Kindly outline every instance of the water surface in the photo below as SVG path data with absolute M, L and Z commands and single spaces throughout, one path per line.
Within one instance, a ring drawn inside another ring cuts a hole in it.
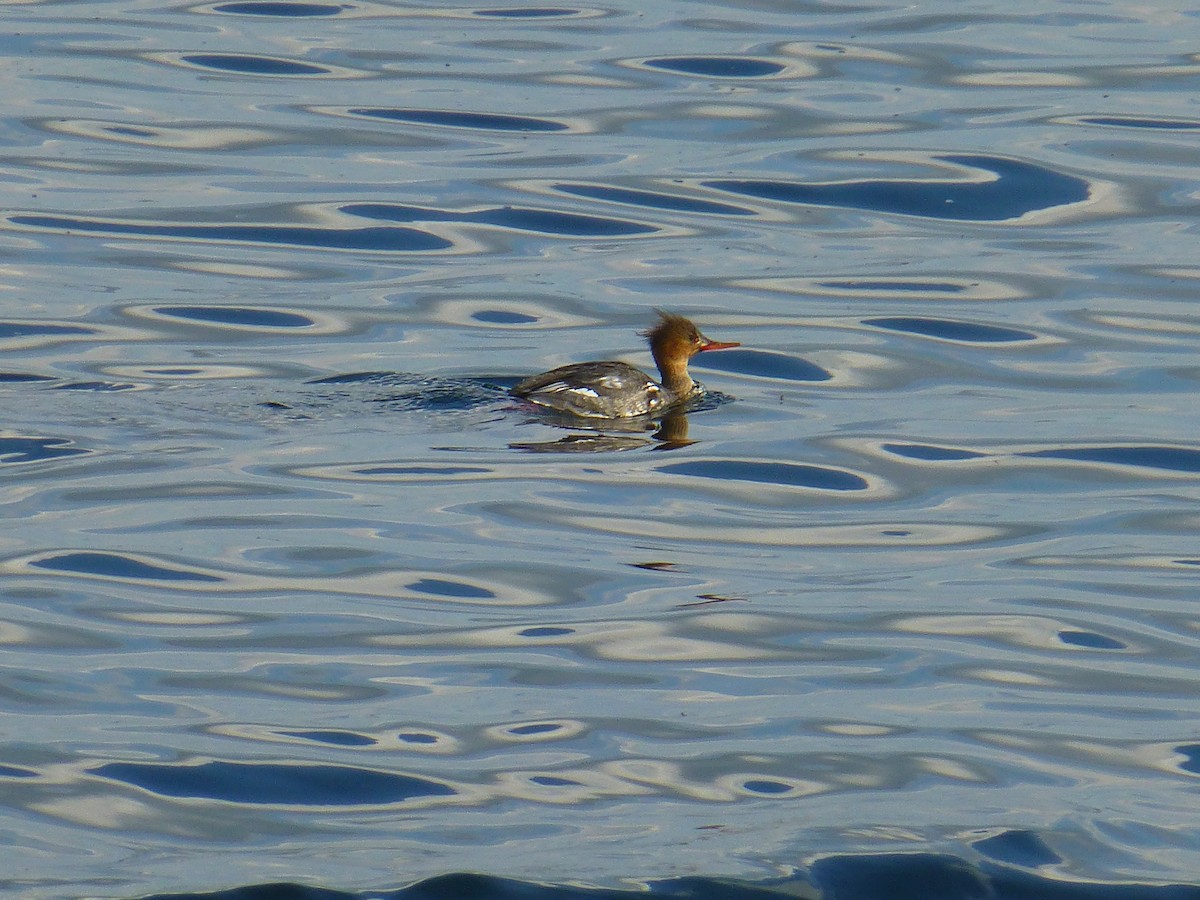
M 1198 884 L 1197 520 L 1195 170 L 1198 17 L 1186 9 L 1028 2 L 1003 8 L 719 2 L 570 6 L 96 0 L 8 5 L 0 51 L 9 71 L 0 205 L 0 499 L 9 525 L 0 541 L 0 790 L 6 891 L 20 897 L 301 896 L 704 896 L 1196 897 Z M 710 396 L 680 417 L 599 428 L 539 414 L 504 394 L 520 376 L 597 356 L 650 365 L 639 335 L 657 308 L 675 309 L 743 348 L 696 361 Z

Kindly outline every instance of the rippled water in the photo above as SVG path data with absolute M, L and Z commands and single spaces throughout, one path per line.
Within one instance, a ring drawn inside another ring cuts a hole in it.
M 31 2 L 5 3 L 0 336 L 0 495 L 8 525 L 0 539 L 2 886 L 20 897 L 132 897 L 286 882 L 415 898 L 547 894 L 547 900 L 640 884 L 667 896 L 941 896 L 1155 896 L 1200 894 L 1199 459 L 1193 396 L 1200 381 L 1196 201 L 1200 17 L 1186 5 L 735 2 L 467 7 L 359 2 Z M 693 316 L 711 337 L 744 344 L 695 366 L 711 394 L 683 416 L 599 430 L 537 414 L 504 395 L 519 377 L 573 360 L 618 357 L 649 365 L 639 336 L 658 306 Z M 261 887 L 254 896 L 299 897 L 301 889 Z

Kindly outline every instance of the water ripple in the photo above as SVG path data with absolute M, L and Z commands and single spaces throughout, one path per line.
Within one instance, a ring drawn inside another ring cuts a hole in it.
M 690 75 L 717 78 L 758 78 L 780 74 L 785 70 L 785 66 L 768 60 L 736 56 L 675 56 L 643 59 L 639 63 L 646 67 Z
M 378 107 L 355 107 L 345 110 L 349 115 L 381 120 L 417 124 L 469 129 L 522 132 L 557 132 L 570 130 L 571 126 L 566 123 L 549 119 L 491 113 L 450 110 L 390 108 Z
M 243 0 L 243 2 L 228 2 L 216 4 L 209 8 L 214 12 L 235 15 L 265 16 L 294 18 L 334 16 L 344 13 L 349 4 L 330 4 L 306 2 L 289 2 L 289 0 Z
M 824 467 L 783 463 L 751 462 L 735 460 L 694 460 L 657 467 L 660 472 L 723 480 L 743 481 L 811 488 L 821 490 L 846 491 L 866 490 L 870 485 L 867 480 L 853 473 Z
M 29 126 L 52 132 L 90 140 L 142 146 L 168 150 L 186 150 L 199 151 L 242 148 L 271 144 L 282 138 L 283 132 L 260 128 L 232 127 L 218 123 L 195 125 L 119 121 L 102 119 L 63 118 L 27 119 Z
M 786 877 L 775 876 L 756 881 L 690 875 L 649 881 L 649 893 L 664 900 L 680 900 L 701 895 L 719 900 L 783 900 L 793 896 L 843 898 L 888 896 L 899 885 L 921 884 L 944 900 L 968 900 L 979 897 L 1051 897 L 1067 893 L 1078 900 L 1100 900 L 1118 895 L 1127 900 L 1192 900 L 1193 886 L 1184 882 L 1170 884 L 1149 880 L 1139 883 L 1126 880 L 1098 883 L 1065 880 L 1060 875 L 1026 871 L 1031 859 L 1059 859 L 1054 853 L 1035 850 L 1036 842 L 1018 832 L 1006 832 L 991 839 L 994 843 L 977 842 L 981 853 L 1024 852 L 1015 860 L 1005 860 L 1018 868 L 930 852 L 830 855 L 814 861 L 809 871 L 790 870 Z M 570 882 L 523 881 L 454 871 L 393 891 L 370 893 L 381 900 L 431 900 L 467 896 L 490 900 L 519 895 L 534 900 L 634 900 L 648 892 L 645 888 L 585 888 Z M 313 889 L 297 884 L 264 883 L 195 896 L 195 900 L 241 900 L 268 896 L 276 900 L 308 900 Z M 352 891 L 321 890 L 322 900 L 365 900 L 366 895 Z M 146 900 L 181 900 L 180 895 L 162 894 Z M 722 825 L 707 825 L 700 828 L 723 829 Z
M 654 224 L 550 210 L 509 206 L 456 212 L 397 204 L 369 203 L 343 205 L 340 210 L 349 215 L 392 222 L 435 221 L 490 225 L 510 230 L 530 232 L 561 237 L 613 237 L 651 234 L 662 230 Z
M 81 574 L 122 579 L 146 580 L 162 582 L 200 582 L 211 583 L 223 581 L 219 577 L 201 572 L 166 566 L 123 555 L 87 551 L 53 555 L 30 561 L 30 566 L 51 571 Z
M 1087 447 L 1073 447 L 1053 448 L 1023 452 L 1022 456 L 1040 459 L 1058 459 L 1123 467 L 1148 468 L 1172 472 L 1200 473 L 1200 450 L 1190 448 L 1158 446 L 1104 446 Z
M 482 8 L 470 10 L 471 15 L 483 18 L 518 19 L 524 20 L 553 18 L 557 19 L 599 14 L 603 11 L 577 8 L 546 6 L 515 6 L 500 8 Z
M 14 465 L 89 454 L 93 451 L 73 445 L 72 441 L 61 438 L 5 436 L 0 438 L 0 465 Z
M 326 250 L 364 250 L 376 252 L 418 253 L 447 249 L 454 245 L 444 238 L 413 228 L 320 228 L 297 225 L 238 225 L 232 224 L 194 225 L 73 218 L 63 216 L 13 215 L 7 221 L 19 226 L 60 231 L 80 231 L 95 234 L 136 236 L 304 247 Z
M 554 183 L 551 189 L 564 194 L 609 202 L 655 209 L 701 214 L 744 216 L 755 215 L 755 211 L 745 207 L 658 191 L 617 187 L 603 184 L 569 183 Z
M 223 73 L 272 77 L 307 76 L 325 76 L 356 77 L 357 73 L 344 69 L 337 69 L 280 57 L 271 57 L 253 54 L 187 53 L 172 55 L 159 54 L 154 57 L 160 60 Z
M 798 357 L 752 349 L 737 349 L 704 356 L 696 361 L 697 368 L 793 382 L 822 382 L 831 380 L 834 375 L 822 367 Z
M 932 164 L 942 163 L 961 174 L 958 179 L 904 180 L 852 180 L 820 183 L 756 180 L 711 180 L 703 183 L 710 188 L 778 202 L 841 207 L 946 220 L 1015 221 L 1028 215 L 1087 202 L 1091 196 L 1089 181 L 1022 160 L 982 155 L 949 154 L 932 157 Z
M 580 530 L 587 533 L 612 534 L 674 542 L 679 541 L 698 545 L 721 544 L 772 547 L 906 547 L 969 546 L 1016 540 L 1028 531 L 1023 527 L 949 523 L 898 521 L 858 524 L 801 526 L 775 523 L 769 528 L 736 520 L 722 521 L 710 514 L 700 523 L 681 518 L 642 515 L 634 516 L 604 515 L 592 512 L 561 509 L 548 513 L 542 507 L 532 504 L 509 503 L 485 507 L 490 514 L 532 527 Z
M 1190 119 L 1170 119 L 1128 115 L 1092 115 L 1063 120 L 1085 125 L 1179 131 L 1189 131 L 1200 129 L 1200 120 Z
M 942 320 L 924 317 L 883 317 L 863 320 L 864 324 L 895 331 L 968 343 L 1008 343 L 1038 340 L 1037 335 L 1027 331 L 979 323 Z
M 332 766 L 211 761 L 190 765 L 171 765 L 144 763 L 109 763 L 90 770 L 94 776 L 121 781 L 164 796 L 196 798 L 255 804 L 318 806 L 345 806 L 386 805 L 422 797 L 454 795 L 455 791 L 448 785 L 412 776 L 366 769 Z

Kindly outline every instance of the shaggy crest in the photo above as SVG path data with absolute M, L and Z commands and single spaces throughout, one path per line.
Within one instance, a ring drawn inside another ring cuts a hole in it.
M 652 347 L 661 342 L 667 334 L 677 334 L 687 342 L 692 343 L 699 337 L 699 333 L 695 325 L 685 317 L 659 309 L 654 310 L 659 317 L 659 322 L 652 327 L 638 334 L 646 338 Z

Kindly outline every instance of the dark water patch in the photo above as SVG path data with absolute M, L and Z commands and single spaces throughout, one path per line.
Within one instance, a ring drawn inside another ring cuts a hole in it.
M 423 578 L 406 586 L 410 589 L 421 593 L 465 599 L 488 599 L 495 598 L 496 594 L 488 589 L 460 582 L 442 579 Z
M 1200 450 L 1148 445 L 1144 446 L 1105 446 L 1050 449 L 1024 452 L 1017 455 L 1030 458 L 1045 458 L 1159 469 L 1179 472 L 1200 473 Z
M 529 132 L 557 132 L 569 130 L 569 126 L 564 123 L 548 119 L 503 114 L 441 110 L 360 107 L 348 110 L 352 115 L 407 123 L 479 130 Z
M 481 310 L 471 314 L 472 319 L 489 324 L 508 325 L 523 325 L 538 322 L 538 317 L 522 313 L 503 310 Z
M 32 383 L 52 381 L 57 380 L 52 377 L 48 376 L 37 375 L 29 373 L 5 372 L 0 372 L 0 383 L 7 384 L 28 383 Z
M 514 8 L 480 9 L 472 11 L 472 15 L 480 17 L 495 18 L 519 18 L 523 19 L 572 17 L 580 14 L 581 10 L 570 8 L 548 7 L 512 7 Z
M 863 320 L 863 324 L 890 330 L 967 343 L 993 343 L 1016 342 L 1036 340 L 1038 335 L 1017 329 L 969 322 L 921 317 L 882 317 Z
M 1175 748 L 1175 752 L 1182 754 L 1187 759 L 1178 765 L 1183 770 L 1191 773 L 1200 775 L 1200 745 L 1182 745 Z
M 532 776 L 529 780 L 533 783 L 540 786 L 553 787 L 573 787 L 582 786 L 581 782 L 575 780 L 554 776 Z
M 128 579 L 180 582 L 215 583 L 224 580 L 208 574 L 150 564 L 118 554 L 88 551 L 82 551 L 46 557 L 31 563 L 33 567 L 54 571 Z
M 144 138 L 150 138 L 155 137 L 160 133 L 150 129 L 142 128 L 125 125 L 109 125 L 102 128 L 105 132 L 121 136 Z
M 395 204 L 363 203 L 346 205 L 340 208 L 343 213 L 371 219 L 405 223 L 441 221 L 458 223 L 490 225 L 510 229 L 564 237 L 616 237 L 655 233 L 659 230 L 656 226 L 632 221 L 525 207 L 507 206 L 460 212 Z
M 301 314 L 261 308 L 222 306 L 169 306 L 155 308 L 154 312 L 161 315 L 214 324 L 244 327 L 283 328 L 297 328 L 310 327 L 315 324 L 312 319 Z
M 777 795 L 787 793 L 792 790 L 792 786 L 785 783 L 762 779 L 752 779 L 743 783 L 743 788 L 749 792 L 765 795 Z
M 72 442 L 66 439 L 35 437 L 0 437 L 0 465 L 26 463 L 88 454 L 92 451 L 72 446 Z
M 881 448 L 885 451 L 901 457 L 926 461 L 954 461 L 981 458 L 988 454 L 959 448 L 944 447 L 932 445 L 884 443 Z
M 0 764 L 0 778 L 18 778 L 20 779 L 37 777 L 39 773 L 33 770 Z
M 880 179 L 814 183 L 758 180 L 718 180 L 704 183 L 708 187 L 778 202 L 857 209 L 946 220 L 1005 221 L 1019 218 L 1029 213 L 1082 202 L 1089 197 L 1089 186 L 1086 180 L 1026 162 L 999 157 L 966 155 L 943 155 L 935 158 L 951 163 L 970 167 L 996 177 L 977 180 Z
M 523 737 L 550 734 L 565 731 L 564 726 L 559 723 L 532 723 L 521 725 L 513 726 L 507 729 L 508 733 L 514 735 Z
M 249 804 L 277 804 L 311 806 L 354 806 L 387 804 L 422 797 L 455 795 L 455 791 L 447 785 L 421 778 L 366 769 L 330 765 L 258 764 L 213 761 L 196 765 L 178 765 L 143 763 L 110 763 L 91 770 L 93 775 L 126 783 L 164 796 L 199 798 Z
M 771 884 L 761 886 L 727 879 L 687 876 L 667 881 L 650 882 L 647 889 L 597 888 L 568 884 L 546 884 L 471 873 L 455 873 L 434 877 L 395 891 L 345 892 L 289 883 L 258 884 L 211 893 L 167 894 L 143 898 L 143 900 L 648 900 L 797 900 L 797 894 L 777 889 Z
M 233 54 L 188 54 L 181 57 L 183 61 L 193 65 L 219 71 L 246 74 L 278 76 L 309 75 L 321 75 L 328 74 L 332 71 L 325 67 L 296 61 L 262 56 Z
M 28 215 L 9 216 L 10 223 L 22 226 L 108 235 L 125 235 L 303 247 L 334 250 L 354 250 L 380 252 L 426 252 L 446 249 L 452 246 L 451 241 L 414 228 L 378 227 L 343 229 L 296 226 L 214 224 L 209 225 L 159 224 L 94 220 L 57 216 Z
M 396 735 L 397 739 L 405 743 L 412 744 L 429 745 L 438 743 L 439 739 L 436 735 L 419 732 L 401 732 Z
M 767 60 L 748 57 L 726 56 L 680 56 L 678 57 L 661 57 L 643 60 L 643 64 L 649 67 L 683 74 L 707 77 L 734 78 L 752 78 L 776 75 L 784 70 L 784 66 Z
M 395 891 L 346 892 L 287 883 L 256 884 L 212 893 L 156 895 L 143 900 L 465 900 L 711 900 L 793 900 L 818 897 L 822 900 L 1200 900 L 1198 885 L 1157 883 L 1074 881 L 1059 873 L 1049 878 L 988 861 L 978 867 L 948 855 L 907 853 L 886 855 L 850 854 L 824 857 L 812 864 L 810 871 L 796 870 L 786 877 L 755 883 L 726 878 L 691 875 L 651 882 L 639 888 L 595 888 L 576 885 L 521 881 L 480 874 L 455 873 L 434 877 Z
M 1187 131 L 1200 129 L 1200 123 L 1194 120 L 1157 118 L 1130 116 L 1087 116 L 1075 120 L 1083 124 L 1158 130 L 1176 130 Z
M 659 471 L 675 474 L 726 481 L 741 481 L 824 490 L 849 491 L 865 490 L 869 486 L 866 480 L 852 472 L 804 464 L 757 462 L 735 460 L 697 460 L 659 466 Z
M 995 896 L 988 888 L 983 873 L 963 861 L 931 854 L 897 854 L 893 855 L 835 857 L 819 860 L 813 867 L 813 878 L 825 898 L 872 898 L 876 900 L 920 900 L 955 898 L 990 899 Z
M 97 381 L 87 381 L 83 382 L 69 382 L 56 386 L 54 390 L 89 392 L 105 393 L 126 391 L 135 389 L 135 385 L 128 383 L 120 383 Z
M 476 382 L 482 386 L 492 387 L 497 389 L 507 395 L 511 389 L 523 380 L 528 376 L 496 375 L 494 376 L 486 376 L 476 379 Z
M 535 638 L 556 637 L 569 635 L 575 633 L 575 629 L 567 627 L 549 626 L 538 626 L 524 629 L 518 632 L 518 636 L 525 637 Z
M 1127 645 L 1120 641 L 1094 632 L 1074 630 L 1062 630 L 1058 632 L 1059 639 L 1066 644 L 1093 649 L 1127 649 Z
M 1013 830 L 1004 832 L 975 842 L 971 845 L 975 850 L 995 860 L 1029 868 L 1060 864 L 1063 860 L 1034 832 Z
M 251 2 L 238 2 L 224 3 L 213 7 L 213 11 L 226 14 L 300 18 L 334 16 L 339 14 L 349 7 L 344 5 L 332 5 L 302 2 L 276 2 L 276 0 L 251 0 Z
M 371 746 L 378 743 L 374 738 L 354 732 L 333 730 L 316 730 L 312 731 L 284 731 L 278 732 L 281 736 L 293 737 L 336 746 L 353 747 Z
M 694 213 L 743 216 L 755 215 L 754 210 L 725 203 L 703 200 L 651 191 L 590 184 L 558 183 L 552 187 L 562 193 L 610 202 L 664 210 Z
M 34 322 L 9 322 L 0 322 L 0 339 L 5 339 L 35 336 L 79 335 L 94 335 L 98 333 L 96 329 L 81 326 Z
M 831 380 L 832 374 L 821 367 L 800 358 L 778 353 L 748 349 L 732 349 L 702 354 L 694 359 L 693 366 L 698 368 L 752 376 L 799 382 L 819 382 Z

